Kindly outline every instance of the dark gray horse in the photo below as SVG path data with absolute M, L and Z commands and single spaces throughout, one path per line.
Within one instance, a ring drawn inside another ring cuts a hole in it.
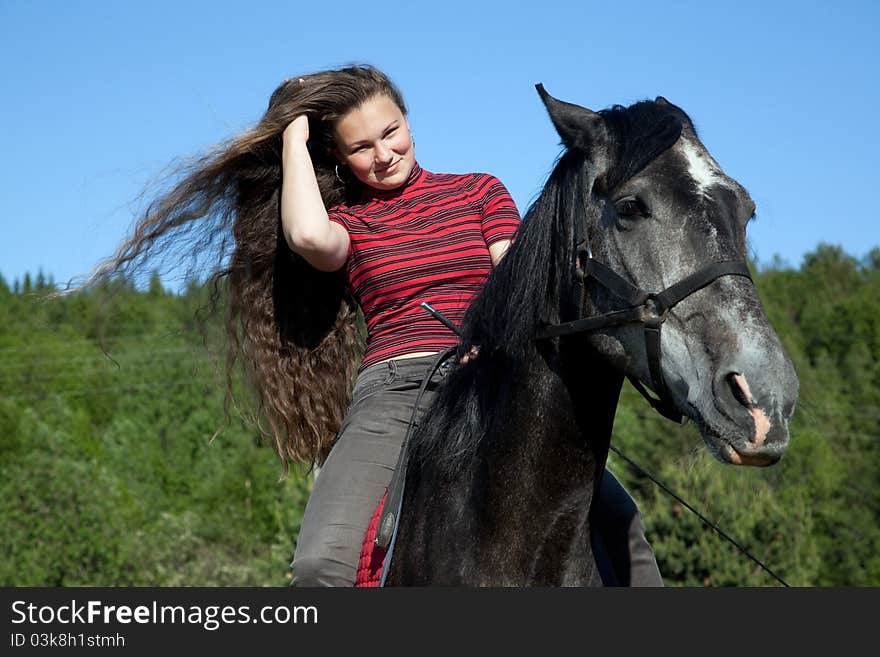
M 746 267 L 745 229 L 756 208 L 745 189 L 725 174 L 700 141 L 687 114 L 664 99 L 596 112 L 549 97 L 540 85 L 538 89 L 565 148 L 540 197 L 529 210 L 513 246 L 470 309 L 463 326 L 462 354 L 478 344 L 480 354 L 446 376 L 435 402 L 410 442 L 405 497 L 387 585 L 601 585 L 590 544 L 590 508 L 607 456 L 616 406 L 624 377 L 653 390 L 652 404 L 672 418 L 678 411 L 696 422 L 711 453 L 725 463 L 756 465 L 774 464 L 786 450 L 798 387 L 796 374 L 765 314 Z

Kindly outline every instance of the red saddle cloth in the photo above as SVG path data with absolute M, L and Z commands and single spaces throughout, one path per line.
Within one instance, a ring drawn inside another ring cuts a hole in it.
M 355 587 L 379 587 L 382 577 L 386 551 L 375 545 L 374 541 L 382 511 L 387 496 L 386 492 L 379 504 L 366 531 L 356 576 Z

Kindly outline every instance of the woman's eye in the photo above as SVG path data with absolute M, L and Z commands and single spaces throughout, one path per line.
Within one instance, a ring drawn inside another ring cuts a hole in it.
M 617 214 L 622 217 L 649 217 L 651 216 L 644 204 L 639 199 L 633 198 L 625 198 L 616 203 Z

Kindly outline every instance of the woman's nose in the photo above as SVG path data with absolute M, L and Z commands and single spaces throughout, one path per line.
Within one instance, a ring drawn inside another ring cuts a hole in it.
M 380 141 L 376 146 L 374 152 L 375 161 L 378 163 L 386 163 L 391 161 L 393 157 L 392 151 L 384 141 Z

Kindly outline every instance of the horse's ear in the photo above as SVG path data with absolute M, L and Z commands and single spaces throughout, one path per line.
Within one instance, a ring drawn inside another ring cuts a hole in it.
M 679 107 L 669 101 L 664 97 L 658 95 L 655 99 L 655 103 L 670 109 L 685 123 L 696 133 L 696 129 L 688 115 Z
M 592 145 L 604 132 L 604 127 L 601 116 L 595 112 L 578 105 L 558 100 L 547 93 L 542 84 L 538 83 L 536 88 L 564 145 L 570 149 L 576 149 L 589 150 Z

